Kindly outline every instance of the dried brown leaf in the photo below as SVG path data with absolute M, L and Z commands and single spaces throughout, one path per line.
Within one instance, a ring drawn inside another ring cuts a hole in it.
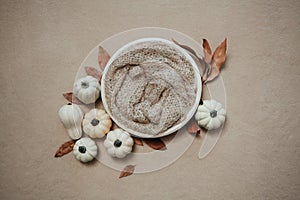
M 143 141 L 139 138 L 133 137 L 134 144 L 142 146 L 144 146 L 143 143 Z
M 144 139 L 144 142 L 150 147 L 156 150 L 160 150 L 162 151 L 167 149 L 166 145 L 165 144 L 161 139 L 157 138 L 146 138 L 148 139 Z
M 172 37 L 172 41 L 177 45 L 191 53 L 191 54 L 196 55 L 196 52 L 190 47 L 186 45 L 181 44 L 174 39 Z
M 121 178 L 132 175 L 135 169 L 135 165 L 127 165 L 122 171 L 120 174 L 119 178 Z
M 200 134 L 200 128 L 197 122 L 198 121 L 193 121 L 189 124 L 188 128 L 188 132 L 191 133 L 196 134 Z
M 226 59 L 227 40 L 227 38 L 225 38 L 225 39 L 216 49 L 213 55 L 212 60 L 212 61 L 216 66 L 220 70 Z
M 68 141 L 61 145 L 57 151 L 56 150 L 55 157 L 61 157 L 65 155 L 66 154 L 67 154 L 73 150 L 74 144 L 75 144 L 73 140 L 69 140 L 71 141 Z
M 208 41 L 205 39 L 203 39 L 203 44 L 202 44 L 204 55 L 204 59 L 207 64 L 210 64 L 212 59 L 212 53 L 211 48 Z
M 72 103 L 79 104 L 79 105 L 83 104 L 78 98 L 74 96 L 72 92 L 67 92 L 69 93 L 63 93 L 64 98 L 70 102 Z
M 181 44 L 174 39 L 172 37 L 172 41 L 177 45 L 186 50 L 191 54 L 194 55 L 200 62 L 202 60 L 192 48 L 186 45 L 182 44 Z
M 99 80 L 100 82 L 102 75 L 103 74 L 94 68 L 89 66 L 88 66 L 85 67 L 86 74 L 95 78 Z
M 103 47 L 99 46 L 98 56 L 98 60 L 99 66 L 100 66 L 103 71 L 105 67 L 110 58 L 110 56 L 107 52 Z

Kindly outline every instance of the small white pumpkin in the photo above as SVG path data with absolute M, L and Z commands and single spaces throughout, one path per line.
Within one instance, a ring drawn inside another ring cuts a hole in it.
M 81 123 L 83 118 L 83 113 L 78 105 L 69 103 L 69 104 L 62 106 L 59 111 L 59 116 L 61 121 L 66 129 L 69 136 L 74 140 L 79 139 L 82 135 Z
M 226 113 L 225 109 L 223 109 L 221 103 L 218 102 L 214 100 L 204 100 L 202 105 L 199 106 L 195 115 L 195 119 L 196 119 L 199 125 L 199 126 L 203 127 L 208 130 L 211 130 L 219 128 L 224 122 Z
M 83 120 L 83 128 L 84 132 L 92 138 L 101 138 L 105 136 L 109 131 L 112 125 L 112 122 L 109 115 L 103 110 L 101 109 L 93 109 L 86 113 Z
M 87 76 L 77 80 L 74 84 L 74 95 L 80 100 L 84 103 L 87 104 L 93 103 L 99 98 L 100 88 L 99 80 L 91 76 Z
M 104 145 L 107 151 L 110 156 L 119 158 L 123 158 L 132 151 L 132 147 L 134 143 L 132 138 L 129 133 L 121 129 L 114 129 L 116 130 L 110 131 L 107 135 L 105 142 L 104 140 Z
M 73 153 L 76 159 L 82 162 L 88 162 L 94 159 L 97 155 L 98 148 L 96 144 L 92 139 L 85 137 L 86 138 L 82 138 L 76 142 L 73 148 Z

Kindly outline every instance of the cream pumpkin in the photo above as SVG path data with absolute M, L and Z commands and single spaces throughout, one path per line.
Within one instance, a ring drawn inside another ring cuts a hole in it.
M 226 111 L 225 110 L 220 103 L 214 100 L 204 100 L 202 105 L 199 106 L 195 115 L 195 118 L 200 126 L 208 130 L 211 130 L 219 128 L 224 122 L 225 120 Z
M 92 160 L 96 157 L 98 152 L 98 148 L 95 142 L 91 139 L 86 137 L 87 138 L 82 138 L 76 142 L 73 148 L 73 153 L 76 159 L 82 162 L 88 162 Z
M 121 129 L 116 129 L 112 131 L 110 131 L 107 135 L 105 142 L 104 140 L 104 145 L 106 149 L 108 154 L 113 157 L 122 158 L 123 158 L 127 155 L 132 151 L 132 147 L 134 143 L 132 138 L 129 133 Z
M 92 138 L 100 138 L 104 137 L 106 133 L 108 133 L 112 125 L 112 122 L 109 116 L 104 110 L 95 108 L 95 109 L 90 110 L 89 112 L 85 114 L 83 121 L 83 130 L 86 134 Z
M 80 100 L 84 103 L 87 104 L 93 103 L 99 98 L 100 92 L 100 87 L 99 80 L 91 76 L 87 76 L 77 80 L 74 84 L 74 95 Z

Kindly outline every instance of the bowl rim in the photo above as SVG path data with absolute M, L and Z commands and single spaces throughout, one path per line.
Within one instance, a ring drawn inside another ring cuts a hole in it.
M 148 38 L 143 38 L 132 41 L 124 45 L 117 50 L 111 57 L 107 63 L 105 67 L 102 75 L 101 84 L 101 97 L 104 108 L 111 118 L 119 127 L 123 129 L 131 135 L 141 138 L 157 138 L 166 136 L 171 134 L 177 131 L 187 124 L 193 116 L 197 109 L 200 101 L 202 89 L 201 79 L 200 72 L 196 63 L 192 57 L 186 52 L 186 50 L 180 47 L 169 40 L 156 37 L 146 37 Z M 109 69 L 109 67 L 112 63 L 123 51 L 127 49 L 131 46 L 143 42 L 161 42 L 166 44 L 176 49 L 185 56 L 187 60 L 191 63 L 195 75 L 197 88 L 196 97 L 194 103 L 190 109 L 185 116 L 185 119 L 179 123 L 167 129 L 167 130 L 156 135 L 152 135 L 138 132 L 129 128 L 125 126 L 117 120 L 115 118 L 110 111 L 110 110 L 106 101 L 105 94 L 105 82 L 106 74 Z

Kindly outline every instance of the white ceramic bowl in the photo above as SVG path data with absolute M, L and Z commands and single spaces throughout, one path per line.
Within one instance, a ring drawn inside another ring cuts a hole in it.
M 103 104 L 105 108 L 105 109 L 112 119 L 118 126 L 126 131 L 131 134 L 138 137 L 145 138 L 156 138 L 166 136 L 170 134 L 175 132 L 184 126 L 193 117 L 194 113 L 195 113 L 200 101 L 202 88 L 200 72 L 199 71 L 197 65 L 191 56 L 183 49 L 172 42 L 171 41 L 159 38 L 142 38 L 144 39 L 139 39 L 126 44 L 114 53 L 107 64 L 103 73 L 102 79 L 101 82 L 101 96 Z M 176 124 L 165 131 L 160 133 L 156 135 L 152 135 L 139 132 L 136 131 L 129 128 L 125 126 L 116 119 L 112 114 L 107 104 L 105 92 L 105 85 L 106 73 L 108 70 L 112 62 L 126 49 L 133 45 L 144 42 L 152 42 L 150 41 L 157 42 L 162 42 L 175 49 L 182 53 L 191 64 L 194 70 L 196 78 L 197 84 L 197 88 L 196 97 L 193 105 L 190 110 L 186 113 L 184 120 L 179 123 Z

